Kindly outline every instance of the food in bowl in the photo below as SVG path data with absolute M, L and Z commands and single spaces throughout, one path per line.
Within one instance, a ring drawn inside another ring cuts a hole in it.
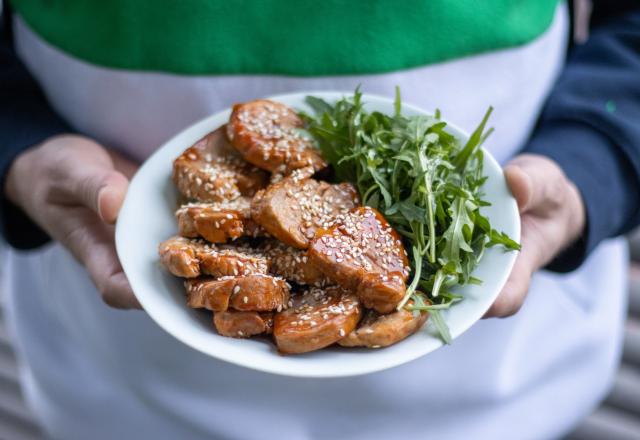
M 235 105 L 228 123 L 191 145 L 174 162 L 173 180 L 182 198 L 176 212 L 177 234 L 159 245 L 160 262 L 171 274 L 185 279 L 186 305 L 213 312 L 213 326 L 221 336 L 241 338 L 267 334 L 283 354 L 305 353 L 331 346 L 380 348 L 397 343 L 422 328 L 430 315 L 445 342 L 448 330 L 438 311 L 462 299 L 450 290 L 457 284 L 480 282 L 471 275 L 486 246 L 498 245 L 517 250 L 517 243 L 491 228 L 488 219 L 482 216 L 482 144 L 486 117 L 464 146 L 446 131 L 446 124 L 436 116 L 403 117 L 398 97 L 395 116 L 364 111 L 359 92 L 332 105 L 312 97 L 308 102 L 317 110 L 314 116 L 298 113 L 284 104 L 263 99 Z

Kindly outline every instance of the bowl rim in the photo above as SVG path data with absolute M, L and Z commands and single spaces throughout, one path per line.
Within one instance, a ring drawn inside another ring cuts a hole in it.
M 116 250 L 124 271 L 131 284 L 132 289 L 149 317 L 161 328 L 175 338 L 186 345 L 213 358 L 258 371 L 285 376 L 315 378 L 356 376 L 380 371 L 410 362 L 442 347 L 444 343 L 440 341 L 427 351 L 417 351 L 399 361 L 389 357 L 362 365 L 358 368 L 347 368 L 339 372 L 314 370 L 310 371 L 294 367 L 284 369 L 273 365 L 256 365 L 249 357 L 237 356 L 233 353 L 214 353 L 206 350 L 185 335 L 170 322 L 162 317 L 160 307 L 148 298 L 136 274 L 130 273 L 129 255 L 125 248 L 124 231 L 121 221 L 117 221 L 115 233 Z M 195 133 L 200 132 L 207 133 L 225 124 L 232 108 L 225 108 L 186 127 L 166 141 L 148 157 L 131 180 L 129 189 L 135 188 L 144 174 L 143 170 L 155 162 L 154 158 L 162 155 L 163 150 L 191 132 Z M 281 94 L 270 96 L 264 99 L 287 102 L 303 102 L 306 95 L 318 96 L 326 100 L 333 100 L 353 95 L 353 92 L 315 90 Z M 491 301 L 482 313 L 486 312 L 506 282 L 515 262 L 518 252 L 509 252 L 505 266 L 506 270 L 502 271 L 497 283 L 502 287 L 495 292 Z M 393 98 L 374 94 L 362 93 L 362 99 L 365 106 L 372 104 L 393 105 Z M 518 220 L 513 223 L 513 230 L 510 235 L 520 238 L 521 227 L 519 213 L 515 199 L 511 196 L 511 217 Z M 481 314 L 478 318 L 464 320 L 464 324 L 451 330 L 453 341 L 481 319 Z M 462 140 L 468 139 L 469 133 L 443 118 L 447 125 L 447 130 Z M 432 116 L 434 112 L 403 101 L 402 110 Z M 134 208 L 128 191 L 120 212 L 120 217 L 125 218 Z M 493 168 L 502 169 L 493 155 L 483 147 L 485 168 L 489 162 Z M 350 349 L 351 353 L 367 349 Z M 212 127 L 219 119 L 223 122 Z M 410 338 L 396 344 L 401 345 Z M 185 150 L 191 145 L 184 145 Z M 273 356 L 279 356 L 275 351 Z

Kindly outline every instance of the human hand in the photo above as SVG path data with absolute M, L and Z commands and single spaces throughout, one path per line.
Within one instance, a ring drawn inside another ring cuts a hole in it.
M 129 180 L 137 169 L 137 165 L 113 151 L 109 151 L 88 138 L 72 135 L 65 135 L 51 138 L 39 146 L 26 151 L 16 158 L 7 175 L 5 191 L 7 198 L 22 209 L 45 231 L 64 246 L 84 265 L 106 304 L 118 308 L 140 308 L 118 260 L 114 243 L 114 225 L 127 190 Z
M 484 317 L 507 317 L 518 311 L 526 298 L 533 273 L 554 259 L 553 258 L 579 238 L 585 228 L 585 209 L 578 190 L 555 162 L 543 156 L 530 154 L 523 154 L 513 159 L 504 169 L 505 178 L 517 202 L 521 217 L 521 249 L 509 278 L 498 297 Z

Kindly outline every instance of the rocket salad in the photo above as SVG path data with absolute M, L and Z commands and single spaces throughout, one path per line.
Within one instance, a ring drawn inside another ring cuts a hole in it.
M 457 285 L 482 282 L 472 275 L 483 255 L 485 248 L 498 245 L 507 250 L 520 250 L 520 245 L 507 235 L 492 228 L 490 220 L 481 213 L 481 208 L 489 205 L 483 198 L 482 188 L 487 178 L 483 174 L 483 152 L 480 146 L 493 130 L 486 128 L 492 109 L 488 109 L 481 122 L 464 145 L 446 130 L 446 122 L 442 121 L 438 112 L 433 116 L 403 116 L 399 90 L 396 91 L 395 112 L 391 115 L 364 110 L 361 91 L 356 90 L 353 96 L 344 98 L 333 104 L 312 96 L 306 98 L 315 115 L 304 115 L 308 131 L 317 142 L 323 156 L 334 168 L 337 180 L 350 182 L 356 185 L 363 203 L 380 211 L 396 231 L 402 235 L 410 257 L 412 279 L 398 308 L 429 311 L 435 326 L 446 343 L 451 341 L 450 331 L 439 312 L 464 298 L 453 291 Z

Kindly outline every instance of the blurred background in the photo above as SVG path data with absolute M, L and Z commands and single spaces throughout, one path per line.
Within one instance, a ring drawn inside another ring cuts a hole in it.
M 631 251 L 630 284 L 628 318 L 626 324 L 623 359 L 613 387 L 605 401 L 568 436 L 567 440 L 623 440 L 640 439 L 640 229 L 628 236 Z M 11 337 L 7 331 L 4 310 L 4 296 L 0 290 L 0 439 L 23 440 L 38 439 L 42 437 L 31 413 L 24 402 L 18 380 L 20 372 L 11 343 Z M 2 249 L 0 249 L 0 258 L 2 258 Z

